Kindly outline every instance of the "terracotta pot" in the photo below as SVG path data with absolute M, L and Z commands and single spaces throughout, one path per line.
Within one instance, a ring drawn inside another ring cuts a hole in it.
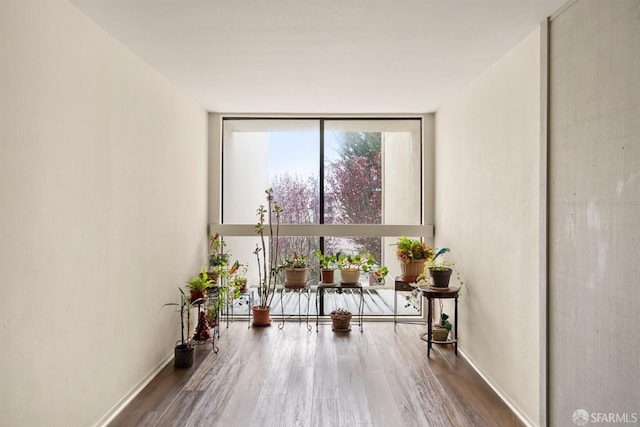
M 284 284 L 286 288 L 301 288 L 306 286 L 307 277 L 309 269 L 307 268 L 286 268 L 285 271 L 285 284 Z
M 346 332 L 351 330 L 350 322 L 352 318 L 351 314 L 347 315 L 331 315 L 332 323 L 332 330 L 338 332 Z
M 335 270 L 333 269 L 322 269 L 321 272 L 321 282 L 324 283 L 334 283 Z
M 206 295 L 205 291 L 202 291 L 190 290 L 190 299 L 191 303 L 192 303 L 198 299 L 199 299 L 203 300 L 197 303 L 204 303 L 206 299 Z
M 343 284 L 356 284 L 359 282 L 360 274 L 360 270 L 349 270 L 341 269 L 340 272 L 341 276 L 340 281 Z
M 401 278 L 403 281 L 411 283 L 416 281 L 418 276 L 424 271 L 424 267 L 427 260 L 423 259 L 421 260 L 414 260 L 408 263 L 401 262 Z
M 252 308 L 253 316 L 253 326 L 270 326 L 271 324 L 270 311 L 270 307 L 259 306 L 255 306 Z

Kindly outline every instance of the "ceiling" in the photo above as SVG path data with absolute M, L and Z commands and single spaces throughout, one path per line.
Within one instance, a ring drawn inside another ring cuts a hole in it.
M 459 91 L 537 28 L 541 21 L 561 7 L 567 0 L 189 0 L 71 0 L 71 3 L 209 111 L 225 113 L 321 113 L 326 114 L 383 113 L 422 113 L 436 111 L 445 100 Z

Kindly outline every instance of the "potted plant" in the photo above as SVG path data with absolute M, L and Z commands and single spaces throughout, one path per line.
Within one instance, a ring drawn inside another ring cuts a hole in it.
M 215 304 L 211 306 L 210 305 L 207 309 L 206 318 L 207 323 L 212 327 L 218 326 L 219 322 L 219 312 L 220 314 L 219 307 Z
M 449 252 L 449 248 L 440 248 L 429 261 L 428 268 L 429 274 L 432 279 L 433 287 L 440 288 L 448 288 L 449 286 L 450 278 L 454 270 L 454 263 L 447 262 L 444 258 L 445 253 Z M 463 283 L 460 279 L 459 272 L 456 272 L 458 282 L 462 287 Z M 443 256 L 438 262 L 438 259 L 441 255 Z
M 461 278 L 460 273 L 455 267 L 455 263 L 447 262 L 443 258 L 438 261 L 439 257 L 450 250 L 447 248 L 442 248 L 435 253 L 429 261 L 424 271 L 418 277 L 418 285 L 427 286 L 444 289 L 449 288 L 450 278 L 455 270 L 456 275 L 456 279 L 460 287 L 464 286 L 464 282 Z
M 415 282 L 418 276 L 422 273 L 427 262 L 433 255 L 433 250 L 426 243 L 416 239 L 412 239 L 402 235 L 395 244 L 397 246 L 396 251 L 396 256 L 400 262 L 401 270 L 401 279 L 406 282 Z
M 195 332 L 193 338 L 195 341 L 202 342 L 206 341 L 212 338 L 211 331 L 211 327 L 208 322 L 207 315 L 205 310 L 199 310 L 198 315 L 198 321 Z
M 226 243 L 219 233 L 216 233 L 209 236 L 209 259 L 208 263 L 209 267 L 209 276 L 216 282 L 221 269 L 226 269 L 230 258 L 230 254 L 226 252 Z
M 178 288 L 180 292 L 180 303 L 166 303 L 165 306 L 177 306 L 180 308 L 177 310 L 180 314 L 181 326 L 181 340 L 176 342 L 174 353 L 174 364 L 175 368 L 190 368 L 194 362 L 195 351 L 194 347 L 189 340 L 185 340 L 185 335 L 189 336 L 191 325 L 190 313 L 193 305 L 191 304 L 201 302 L 196 300 L 192 303 L 185 293 L 182 288 Z M 186 335 L 185 333 L 185 312 L 186 313 Z
M 248 279 L 246 275 L 248 270 L 247 264 L 240 264 L 237 260 L 236 262 L 229 271 L 231 277 L 230 284 L 235 298 L 239 297 L 241 292 L 242 293 L 246 292 Z
M 438 323 L 432 325 L 432 340 L 437 341 L 447 341 L 450 332 L 452 328 L 452 324 L 448 320 L 449 316 L 442 311 L 442 302 L 440 302 L 440 319 Z
M 285 260 L 280 264 L 279 269 L 284 270 L 285 277 L 284 286 L 288 288 L 302 288 L 306 286 L 307 278 L 309 270 L 305 255 L 300 255 L 296 252 L 294 252 L 293 257 Z
M 358 284 L 360 277 L 361 271 L 370 272 L 376 264 L 375 261 L 369 252 L 365 250 L 361 250 L 358 254 L 353 255 L 341 254 L 338 257 L 338 261 L 341 279 L 340 278 L 341 284 Z
M 191 279 L 187 282 L 191 292 L 191 303 L 194 304 L 194 301 L 199 300 L 204 301 L 206 298 L 206 289 L 214 285 L 214 281 L 210 279 L 203 266 L 201 273 L 197 276 Z
M 388 274 L 388 267 L 373 267 L 369 272 L 369 278 L 370 276 L 369 285 L 383 285 L 385 278 Z
M 281 206 L 275 201 L 272 188 L 265 190 L 267 203 L 267 206 L 261 205 L 257 208 L 258 222 L 255 226 L 255 230 L 261 239 L 258 247 L 257 245 L 254 254 L 257 256 L 259 281 L 258 290 L 258 304 L 253 307 L 253 324 L 256 326 L 268 326 L 271 324 L 270 313 L 271 303 L 276 290 L 278 270 L 278 255 L 280 216 L 282 212 Z M 267 244 L 265 238 L 265 233 L 268 240 L 268 257 L 267 254 Z
M 332 322 L 332 330 L 336 332 L 347 332 L 351 330 L 350 324 L 352 317 L 352 313 L 345 309 L 341 308 L 337 308 L 332 310 L 330 314 Z
M 334 275 L 338 259 L 336 255 L 328 254 L 323 254 L 321 250 L 318 249 L 314 254 L 318 259 L 320 265 L 321 279 L 321 283 L 334 283 Z
M 440 264 L 434 265 L 428 267 L 429 274 L 433 281 L 433 287 L 438 288 L 448 288 L 449 286 L 450 278 L 453 271 L 453 264 L 443 261 Z

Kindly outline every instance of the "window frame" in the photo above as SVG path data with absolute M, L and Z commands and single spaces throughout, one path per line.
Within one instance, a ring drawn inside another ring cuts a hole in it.
M 318 237 L 329 236 L 387 237 L 407 235 L 423 237 L 428 243 L 432 244 L 434 233 L 435 198 L 434 193 L 434 114 L 406 115 L 377 115 L 373 116 L 349 115 L 341 116 L 319 115 L 229 115 L 217 113 L 209 113 L 209 152 L 208 161 L 209 165 L 208 190 L 209 213 L 208 218 L 208 234 L 219 233 L 223 236 L 255 236 L 254 224 L 222 224 L 222 181 L 223 163 L 223 120 L 253 120 L 257 119 L 290 120 L 332 120 L 399 120 L 420 119 L 421 153 L 421 224 L 416 225 L 354 224 L 281 224 L 280 229 L 280 236 L 314 236 Z M 319 138 L 323 139 L 323 131 Z M 319 157 L 322 161 L 322 151 Z

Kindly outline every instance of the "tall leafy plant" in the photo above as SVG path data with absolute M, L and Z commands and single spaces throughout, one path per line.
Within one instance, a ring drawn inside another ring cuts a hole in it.
M 257 214 L 259 219 L 254 229 L 260 238 L 260 246 L 257 246 L 255 252 L 258 262 L 259 286 L 259 307 L 270 307 L 276 288 L 279 262 L 278 257 L 279 252 L 278 241 L 280 223 L 280 219 L 283 209 L 274 198 L 273 188 L 265 190 L 267 205 L 260 205 L 257 210 Z
M 199 299 L 192 302 L 188 296 L 185 293 L 182 288 L 178 288 L 180 292 L 180 303 L 167 303 L 163 306 L 177 306 L 180 314 L 181 328 L 181 338 L 180 345 L 184 347 L 188 347 L 191 345 L 188 338 L 186 340 L 184 336 L 189 334 L 191 329 L 191 309 L 193 308 L 193 304 L 197 304 L 203 301 L 203 299 Z M 186 332 L 185 329 L 185 313 L 186 315 Z

